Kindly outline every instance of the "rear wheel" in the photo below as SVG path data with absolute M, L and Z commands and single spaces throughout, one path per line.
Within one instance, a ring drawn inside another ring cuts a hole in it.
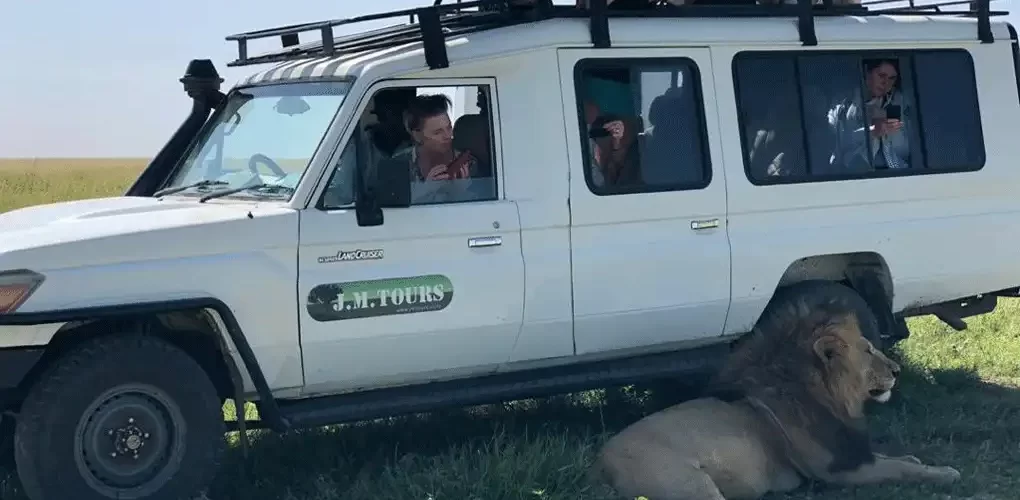
M 83 500 L 136 499 L 166 500 L 195 497 L 212 479 L 223 449 L 225 428 L 220 402 L 213 384 L 199 364 L 182 350 L 160 338 L 141 335 L 115 335 L 91 340 L 56 362 L 30 392 L 22 406 L 15 433 L 15 459 L 24 490 L 34 500 L 73 498 Z
M 14 436 L 14 422 L 11 417 L 0 414 L 0 474 L 4 471 L 13 471 L 15 465 L 14 458 L 13 438 Z

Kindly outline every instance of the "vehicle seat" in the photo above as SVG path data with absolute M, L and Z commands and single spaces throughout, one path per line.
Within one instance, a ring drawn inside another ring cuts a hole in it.
M 672 88 L 654 99 L 650 105 L 648 120 L 653 127 L 651 133 L 647 134 L 642 162 L 643 178 L 649 185 L 658 185 L 699 182 L 704 178 L 703 165 L 704 155 L 697 112 L 683 87 Z
M 465 114 L 457 119 L 453 128 L 453 142 L 454 148 L 461 151 L 468 150 L 478 159 L 478 168 L 477 177 L 492 177 L 492 168 L 491 163 L 492 159 L 489 129 L 487 118 L 480 114 Z

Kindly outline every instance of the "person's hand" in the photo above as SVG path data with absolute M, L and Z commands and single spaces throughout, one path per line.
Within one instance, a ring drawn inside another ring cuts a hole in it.
M 612 150 L 618 150 L 622 146 L 625 129 L 625 124 L 620 120 L 614 120 L 606 123 L 603 127 L 610 135 L 612 142 Z
M 469 176 L 469 172 L 468 163 L 464 161 L 454 174 L 452 178 L 455 179 L 464 179 Z
M 426 177 L 427 180 L 446 180 L 450 178 L 449 174 L 446 170 L 447 164 L 439 164 L 441 165 L 434 166 L 428 173 Z
M 606 123 L 603 127 L 607 131 L 608 131 L 613 138 L 618 140 L 622 138 L 624 133 L 625 127 L 621 120 L 615 120 Z
M 896 132 L 902 128 L 902 122 L 897 119 L 887 119 L 883 120 L 877 120 L 873 122 L 872 135 L 876 137 L 882 137 Z
M 465 163 L 458 168 L 452 177 L 450 172 L 447 170 L 448 166 L 447 164 L 441 164 L 434 167 L 430 170 L 426 178 L 428 180 L 439 180 L 462 179 L 467 178 L 469 172 L 468 165 Z

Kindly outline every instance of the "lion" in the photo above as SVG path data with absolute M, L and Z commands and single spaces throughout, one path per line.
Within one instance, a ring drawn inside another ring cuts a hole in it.
M 846 296 L 832 295 L 808 303 L 805 293 L 788 303 L 779 306 L 742 341 L 700 397 L 651 414 L 625 428 L 606 442 L 590 471 L 590 479 L 608 484 L 627 499 L 642 496 L 652 500 L 716 500 L 757 499 L 771 492 L 791 492 L 810 479 L 833 484 L 858 485 L 892 481 L 955 482 L 961 474 L 951 467 L 926 465 L 913 456 L 888 457 L 871 450 L 863 408 L 868 401 L 888 402 L 901 367 L 878 350 L 862 334 L 858 319 L 862 302 L 852 303 Z

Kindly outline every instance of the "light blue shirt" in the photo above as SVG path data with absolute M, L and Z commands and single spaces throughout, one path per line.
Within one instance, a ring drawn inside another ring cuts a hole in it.
M 884 107 L 890 104 L 900 105 L 902 128 L 880 139 L 870 135 L 870 122 L 865 126 L 867 118 L 859 96 L 834 106 L 828 113 L 829 124 L 835 129 L 838 140 L 837 150 L 832 162 L 850 171 L 873 171 L 872 165 L 895 167 L 888 164 L 880 147 L 888 150 L 894 157 L 900 168 L 909 168 L 911 151 L 909 139 L 913 122 L 913 106 L 900 91 L 895 91 L 889 95 L 881 98 L 874 98 L 866 102 L 868 107 Z

